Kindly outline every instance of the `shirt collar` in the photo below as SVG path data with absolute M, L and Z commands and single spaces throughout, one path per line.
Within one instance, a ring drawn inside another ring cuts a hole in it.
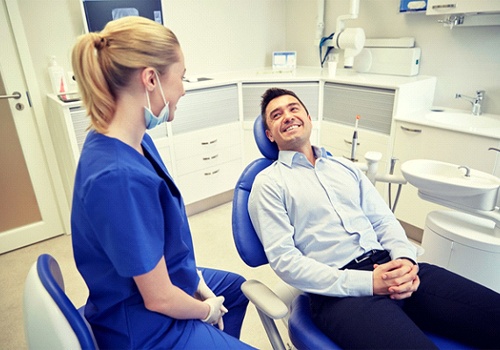
M 289 151 L 283 150 L 285 151 L 280 151 L 279 154 L 278 161 L 285 165 L 292 168 L 292 164 L 294 161 L 298 161 L 298 156 L 302 153 L 294 151 Z M 327 157 L 327 153 L 325 149 L 322 147 L 312 146 L 314 155 L 316 159 L 324 157 Z

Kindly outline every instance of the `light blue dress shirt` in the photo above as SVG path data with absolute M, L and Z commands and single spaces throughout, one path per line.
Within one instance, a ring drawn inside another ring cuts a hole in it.
M 404 230 L 378 192 L 365 175 L 348 160 L 329 156 L 323 148 L 313 147 L 316 158 L 314 167 L 301 152 L 280 151 L 278 160 L 264 170 L 256 177 L 249 199 L 249 215 L 263 245 L 271 267 L 287 283 L 303 291 L 327 296 L 366 296 L 373 295 L 373 279 L 371 271 L 339 270 L 355 258 L 372 249 L 386 249 L 393 259 L 400 257 L 407 257 L 416 261 L 416 248 L 407 238 Z

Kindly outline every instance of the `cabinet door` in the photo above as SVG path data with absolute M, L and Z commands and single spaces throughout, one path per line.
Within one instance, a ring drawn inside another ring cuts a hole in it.
M 236 83 L 230 85 L 186 91 L 186 95 L 179 100 L 176 112 L 175 119 L 171 124 L 173 136 L 202 129 L 239 121 L 239 114 L 238 91 Z
M 326 83 L 324 91 L 324 103 L 323 120 L 329 121 L 354 127 L 357 114 L 362 118 L 359 121 L 359 128 L 390 135 L 394 106 L 395 90 L 355 86 L 340 84 Z
M 400 164 L 412 159 L 428 159 L 441 161 L 459 165 L 464 165 L 474 169 L 493 174 L 497 152 L 488 151 L 488 147 L 496 147 L 498 140 L 485 137 L 467 134 L 405 122 L 396 122 L 394 151 L 393 156 L 399 159 L 396 169 L 400 174 Z M 432 210 L 445 209 L 444 207 L 422 200 L 418 196 L 417 189 L 408 183 L 403 187 L 396 210 L 396 216 L 403 221 L 423 229 L 427 214 Z

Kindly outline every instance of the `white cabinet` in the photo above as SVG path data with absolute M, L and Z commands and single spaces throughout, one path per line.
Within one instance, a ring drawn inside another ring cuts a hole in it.
M 496 273 L 500 265 L 500 237 L 492 235 L 495 222 L 456 211 L 432 211 L 427 218 L 422 243 L 425 252 L 418 260 L 433 263 L 488 287 L 500 293 L 500 274 Z
M 176 168 L 176 182 L 180 189 L 186 205 L 224 192 L 233 189 L 242 170 L 241 124 L 238 122 L 173 136 L 173 143 Z
M 56 155 L 59 171 L 61 175 L 66 199 L 69 207 L 71 207 L 74 183 L 74 178 L 81 150 L 83 146 L 90 124 L 90 120 L 81 101 L 75 102 L 65 103 L 57 99 L 56 95 L 49 95 L 48 98 L 50 112 L 47 116 L 49 128 L 52 140 L 56 150 Z M 163 124 L 148 132 L 151 136 L 166 166 L 170 169 L 172 165 L 171 161 L 169 139 L 167 135 L 167 124 Z
M 491 147 L 499 147 L 500 140 L 468 134 L 401 121 L 396 121 L 395 126 L 394 157 L 399 159 L 396 169 L 399 174 L 400 164 L 412 159 L 431 159 L 465 166 L 489 173 L 494 173 L 497 152 L 487 151 Z M 426 217 L 430 211 L 445 208 L 418 198 L 417 189 L 408 184 L 403 186 L 395 214 L 399 219 L 410 224 L 423 229 Z
M 64 103 L 58 100 L 55 95 L 49 95 L 48 104 L 50 111 L 47 115 L 48 126 L 56 153 L 57 162 L 63 185 L 66 199 L 70 209 L 72 197 L 74 182 L 74 178 L 80 153 L 90 122 L 85 110 L 80 102 Z
M 189 91 L 179 102 L 175 120 L 171 125 L 173 138 L 174 177 L 187 205 L 233 189 L 242 170 L 242 130 L 239 115 L 239 104 L 237 83 L 223 86 L 199 89 Z

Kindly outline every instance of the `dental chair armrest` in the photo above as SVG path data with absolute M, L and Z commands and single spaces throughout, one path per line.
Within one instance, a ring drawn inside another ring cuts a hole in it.
M 256 307 L 273 320 L 281 319 L 287 315 L 289 310 L 286 304 L 268 287 L 259 281 L 255 280 L 248 280 L 242 284 L 241 288 L 244 294 Z

